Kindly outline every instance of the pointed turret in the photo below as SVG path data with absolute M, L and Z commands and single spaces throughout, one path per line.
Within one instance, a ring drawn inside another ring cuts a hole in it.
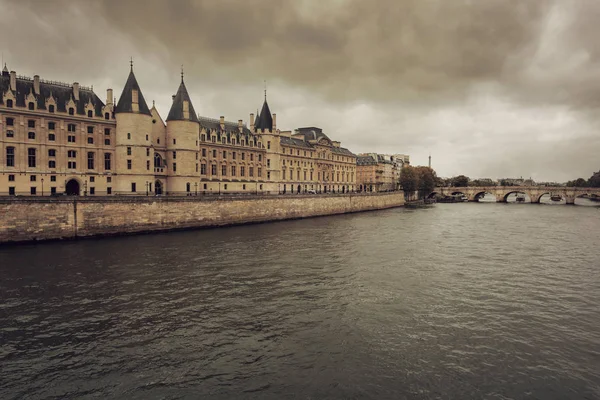
M 115 110 L 115 114 L 122 113 L 137 113 L 151 115 L 133 71 L 133 67 L 131 64 L 131 70 Z
M 199 122 L 197 115 L 193 106 L 189 95 L 183 79 L 183 73 L 182 78 L 180 85 L 176 94 L 173 100 L 171 108 L 167 117 L 166 121 L 173 121 L 177 120 Z
M 4 63 L 4 68 L 3 66 L 2 74 L 3 76 L 7 76 L 9 75 L 9 71 L 7 67 L 6 63 Z
M 260 114 L 259 114 L 255 123 L 255 130 L 265 130 L 272 131 L 273 127 L 273 119 L 265 95 L 265 98 Z

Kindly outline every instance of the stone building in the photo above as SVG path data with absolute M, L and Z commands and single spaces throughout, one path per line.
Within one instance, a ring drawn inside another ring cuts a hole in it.
M 148 107 L 132 66 L 118 101 L 114 101 L 112 89 L 107 90 L 106 105 L 91 90 L 76 83 L 70 84 L 20 77 L 4 68 L 0 81 L 0 195 L 38 195 L 57 194 L 80 195 L 186 195 L 232 193 L 344 193 L 356 190 L 356 156 L 323 133 L 321 128 L 300 128 L 293 131 L 280 131 L 276 125 L 276 114 L 272 114 L 265 98 L 261 111 L 255 118 L 251 113 L 249 128 L 240 119 L 238 123 L 198 116 L 182 78 L 165 121 L 154 106 Z
M 400 170 L 394 156 L 372 153 L 361 153 L 357 159 L 357 180 L 356 184 L 359 191 L 373 192 L 392 191 L 397 190 L 399 185 L 399 176 Z

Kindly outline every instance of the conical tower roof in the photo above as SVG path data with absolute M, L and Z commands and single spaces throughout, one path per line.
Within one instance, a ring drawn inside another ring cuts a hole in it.
M 269 108 L 267 101 L 265 96 L 265 99 L 260 113 L 255 123 L 255 129 L 260 130 L 267 130 L 272 131 L 273 127 L 273 122 L 272 115 Z
M 133 96 L 132 94 L 133 90 L 137 90 L 138 96 L 139 113 L 144 114 L 151 115 L 150 111 L 146 103 L 138 83 L 134 74 L 132 67 L 131 69 L 127 81 L 119 99 L 117 105 L 115 109 L 115 113 L 134 113 L 132 103 L 133 105 Z
M 182 77 L 181 83 L 173 101 L 172 106 L 167 117 L 166 121 L 179 120 L 188 120 L 199 123 L 199 121 L 186 87 Z M 184 113 L 184 101 L 187 101 L 188 103 L 189 118 L 185 118 Z

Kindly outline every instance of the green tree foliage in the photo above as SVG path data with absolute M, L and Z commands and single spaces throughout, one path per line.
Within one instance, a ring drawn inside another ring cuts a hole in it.
M 455 187 L 467 187 L 469 184 L 470 179 L 466 176 L 462 175 L 460 175 L 453 178 L 452 179 L 452 186 Z
M 588 186 L 588 182 L 585 179 L 581 178 L 577 178 L 579 179 L 567 182 L 566 186 L 571 187 L 586 187 Z
M 400 184 L 404 193 L 406 200 L 410 200 L 414 197 L 414 193 L 418 190 L 418 174 L 415 168 L 409 165 L 403 167 L 401 171 L 400 178 Z
M 600 187 L 600 171 L 599 171 L 595 173 L 589 179 L 587 183 L 589 187 L 596 187 L 594 188 Z
M 436 185 L 437 176 L 434 170 L 428 167 L 416 167 L 417 176 L 418 180 L 417 183 L 417 187 L 418 195 L 419 199 L 423 199 L 433 192 Z

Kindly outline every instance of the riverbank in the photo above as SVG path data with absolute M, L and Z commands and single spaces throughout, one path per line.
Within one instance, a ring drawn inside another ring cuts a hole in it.
M 383 193 L 351 194 L 255 196 L 247 197 L 142 197 L 44 197 L 0 198 L 0 244 L 101 236 L 109 236 L 184 229 L 216 227 L 359 212 L 404 206 L 404 197 L 402 192 Z

